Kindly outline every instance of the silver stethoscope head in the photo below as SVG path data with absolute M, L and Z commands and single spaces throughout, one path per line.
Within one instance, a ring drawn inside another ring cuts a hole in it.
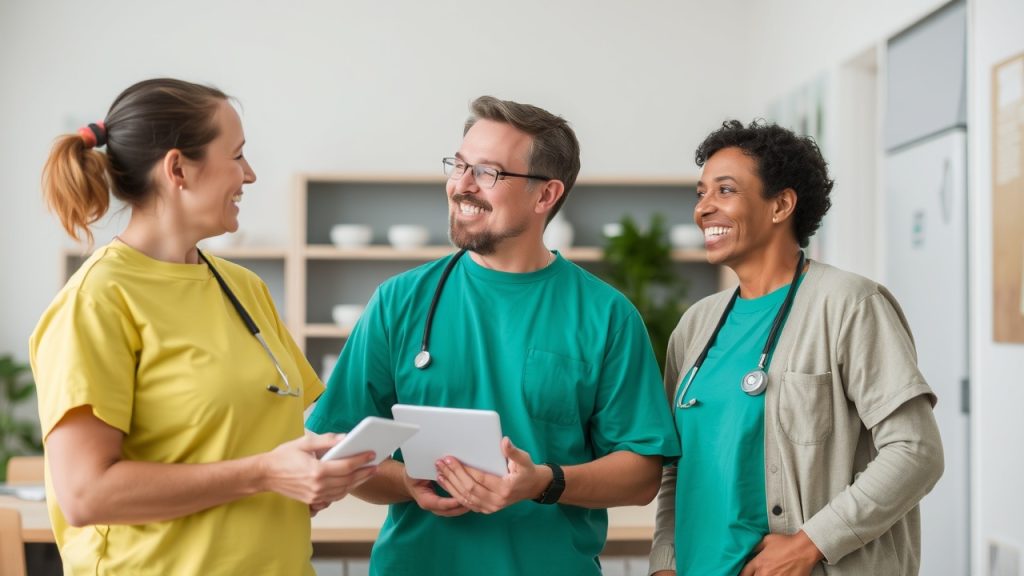
M 425 369 L 430 365 L 431 361 L 431 356 L 428 350 L 422 350 L 414 357 L 414 366 L 418 369 Z
M 432 359 L 431 355 L 428 349 L 433 320 L 443 288 L 455 265 L 460 258 L 465 254 L 466 250 L 461 248 L 449 261 L 444 269 L 436 287 L 428 311 L 422 339 L 421 350 L 416 355 L 414 359 L 414 364 L 415 368 L 422 370 L 430 366 Z
M 757 368 L 747 373 L 741 381 L 741 389 L 749 395 L 754 396 L 760 395 L 766 390 L 768 383 L 768 376 L 764 369 L 767 355 L 762 354 Z

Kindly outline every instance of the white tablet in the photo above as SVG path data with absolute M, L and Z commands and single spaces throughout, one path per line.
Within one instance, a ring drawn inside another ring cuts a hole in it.
M 407 474 L 412 478 L 436 480 L 436 461 L 445 456 L 451 456 L 468 466 L 499 476 L 504 476 L 508 473 L 507 464 L 500 447 L 502 435 L 499 415 L 496 411 L 418 406 L 396 404 L 391 408 L 395 421 L 419 425 L 419 432 L 401 446 Z
M 414 424 L 399 422 L 377 417 L 367 416 L 358 424 L 340 441 L 332 447 L 321 457 L 322 461 L 344 458 L 368 451 L 374 451 L 375 459 L 366 465 L 376 465 L 392 455 L 402 443 L 417 433 L 419 427 Z

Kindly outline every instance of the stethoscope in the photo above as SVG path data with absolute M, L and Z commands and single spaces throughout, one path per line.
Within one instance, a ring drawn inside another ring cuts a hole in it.
M 207 257 L 197 248 L 198 255 L 207 265 L 223 291 L 230 301 L 250 332 L 259 342 L 270 358 L 276 370 L 284 384 L 284 388 L 271 384 L 267 386 L 267 390 L 280 396 L 288 396 L 299 397 L 302 388 L 292 388 L 287 377 L 280 364 L 261 335 L 259 328 Z
M 783 321 L 793 302 L 805 261 L 804 253 L 801 249 L 798 264 L 784 301 L 776 315 L 761 354 L 757 368 L 744 375 L 739 386 L 747 395 L 756 396 L 761 394 L 766 390 L 768 383 L 768 376 L 765 370 L 766 361 L 779 335 Z M 700 403 L 696 397 L 684 403 L 684 399 L 696 375 L 706 358 L 737 299 L 741 289 L 738 286 L 729 301 L 711 336 L 694 364 L 686 383 L 678 399 L 677 406 L 684 409 L 690 408 Z
M 453 256 L 444 269 L 436 287 L 427 313 L 426 322 L 422 338 L 421 349 L 416 355 L 414 359 L 414 366 L 418 369 L 426 369 L 431 363 L 432 358 L 428 348 L 432 325 L 433 318 L 444 286 L 452 270 L 459 259 L 466 253 L 466 249 L 461 249 Z

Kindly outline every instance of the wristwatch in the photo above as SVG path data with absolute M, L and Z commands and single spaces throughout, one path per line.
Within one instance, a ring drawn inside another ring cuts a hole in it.
M 551 482 L 539 496 L 533 500 L 538 503 L 548 505 L 557 503 L 561 496 L 565 488 L 565 479 L 563 470 L 559 465 L 551 463 L 545 463 L 544 465 L 549 467 L 552 471 L 553 477 Z

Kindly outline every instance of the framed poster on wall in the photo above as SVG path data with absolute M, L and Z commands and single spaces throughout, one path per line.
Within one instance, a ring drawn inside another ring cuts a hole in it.
M 994 66 L 993 71 L 992 179 L 993 191 L 992 211 L 993 249 L 993 339 L 997 342 L 1024 343 L 1024 52 Z

